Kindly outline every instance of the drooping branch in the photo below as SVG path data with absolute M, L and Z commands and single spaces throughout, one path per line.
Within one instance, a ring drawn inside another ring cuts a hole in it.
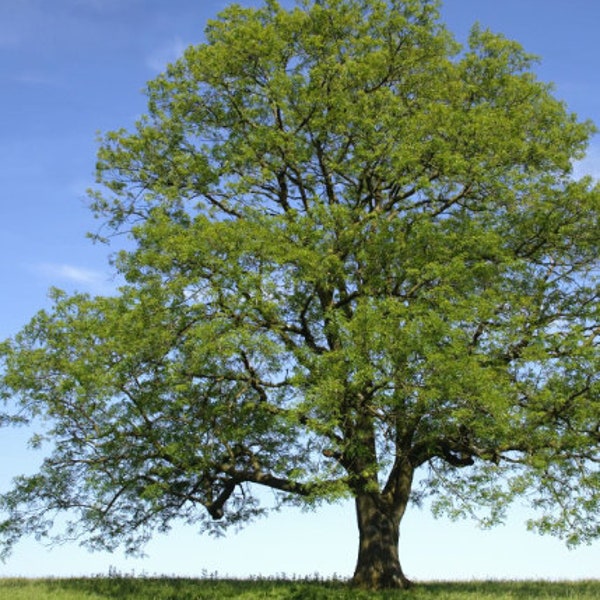
M 213 519 L 218 520 L 224 516 L 224 507 L 226 503 L 232 495 L 238 482 L 233 476 L 224 483 L 222 490 L 214 501 L 205 505 L 208 512 Z
M 319 483 L 308 483 L 275 475 L 263 469 L 254 457 L 251 464 L 247 467 L 225 464 L 221 466 L 222 472 L 228 475 L 229 479 L 223 490 L 217 499 L 213 504 L 222 508 L 231 495 L 235 486 L 244 483 L 253 483 L 279 491 L 294 495 L 305 496 L 305 497 L 313 495 L 321 489 L 336 486 L 343 482 L 343 478 L 330 479 Z M 214 504 L 221 499 L 220 504 Z

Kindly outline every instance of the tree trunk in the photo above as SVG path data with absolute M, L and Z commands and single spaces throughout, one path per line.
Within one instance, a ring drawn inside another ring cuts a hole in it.
M 367 494 L 356 497 L 356 508 L 359 532 L 359 549 L 358 558 L 352 582 L 356 586 L 369 589 L 404 588 L 410 587 L 411 583 L 404 575 L 400 566 L 398 549 L 399 539 L 399 525 L 405 507 L 395 508 L 384 502 L 379 494 Z

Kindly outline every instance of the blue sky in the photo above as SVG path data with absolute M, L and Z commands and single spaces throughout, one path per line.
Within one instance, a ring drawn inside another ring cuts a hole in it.
M 0 1 L 0 259 L 0 339 L 17 332 L 39 308 L 46 306 L 49 286 L 107 294 L 113 286 L 106 248 L 87 241 L 85 232 L 98 228 L 86 207 L 85 189 L 93 184 L 97 132 L 129 126 L 146 108 L 142 87 L 189 44 L 201 41 L 204 24 L 229 2 L 214 0 L 4 0 Z M 147 549 L 149 557 L 144 560 L 125 559 L 121 554 L 91 554 L 73 544 L 50 551 L 31 539 L 20 544 L 9 561 L 0 567 L 0 575 L 70 575 L 106 573 L 110 565 L 125 572 L 199 575 L 203 570 L 236 576 L 315 573 L 351 575 L 358 541 L 351 504 L 323 508 L 314 514 L 287 510 L 218 541 L 203 537 L 183 527 L 166 536 L 157 536 Z M 599 545 L 569 551 L 559 542 L 524 532 L 524 514 L 516 508 L 507 526 L 483 532 L 467 522 L 455 524 L 433 520 L 426 511 L 412 510 L 401 530 L 401 553 L 406 574 L 416 579 L 525 578 L 571 578 L 598 577 Z M 459 40 L 464 40 L 473 21 L 520 41 L 528 51 L 543 57 L 537 71 L 541 79 L 555 82 L 557 95 L 575 112 L 600 124 L 600 53 L 597 46 L 600 3 L 594 0 L 446 0 L 441 15 Z M 13 475 L 32 468 L 36 457 L 24 449 L 24 431 L 1 431 L 0 436 L 0 488 L 4 490 Z M 594 139 L 587 158 L 576 170 L 600 176 L 600 143 Z M 245 0 L 242 5 L 258 5 L 258 0 Z

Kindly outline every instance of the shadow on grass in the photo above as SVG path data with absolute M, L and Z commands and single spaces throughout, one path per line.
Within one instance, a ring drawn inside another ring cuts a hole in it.
M 54 592 L 61 591 L 83 597 L 106 600 L 216 600 L 234 598 L 248 599 L 317 600 L 361 598 L 364 596 L 352 593 L 348 585 L 337 581 L 298 581 L 259 579 L 255 580 L 197 579 L 171 578 L 132 578 L 124 577 L 110 578 L 96 577 L 94 578 L 82 578 L 46 580 L 47 590 Z
M 433 582 L 418 584 L 407 592 L 395 591 L 367 592 L 353 589 L 343 582 L 335 581 L 272 580 L 268 579 L 245 580 L 168 578 L 94 577 L 90 578 L 56 579 L 39 582 L 53 598 L 87 598 L 94 600 L 214 600 L 234 598 L 253 600 L 261 599 L 298 600 L 389 600 L 397 599 L 416 600 L 519 600 L 543 599 L 598 600 L 600 596 L 600 580 L 572 582 L 517 581 Z

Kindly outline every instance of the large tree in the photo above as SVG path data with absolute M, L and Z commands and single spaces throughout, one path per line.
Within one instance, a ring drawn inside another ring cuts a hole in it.
M 523 497 L 539 510 L 530 525 L 577 543 L 599 536 L 600 352 L 599 265 L 600 189 L 590 178 L 575 179 L 572 162 L 583 157 L 593 126 L 576 118 L 532 72 L 532 59 L 518 44 L 479 28 L 472 29 L 468 47 L 460 48 L 440 22 L 435 2 L 427 0 L 306 0 L 290 11 L 269 0 L 261 8 L 230 7 L 208 24 L 205 43 L 193 47 L 148 86 L 148 111 L 133 130 L 107 133 L 99 150 L 98 179 L 103 186 L 92 200 L 107 237 L 126 232 L 130 241 L 113 259 L 124 284 L 109 298 L 55 293 L 53 309 L 41 312 L 17 335 L 3 344 L 1 391 L 11 408 L 4 420 L 27 420 L 41 428 L 33 442 L 46 444 L 48 454 L 37 474 L 18 478 L 0 500 L 6 516 L 0 528 L 6 550 L 23 534 L 50 535 L 55 513 L 65 510 L 74 517 L 56 536 L 82 535 L 91 547 L 139 549 L 140 543 L 178 518 L 215 531 L 248 520 L 270 508 L 255 491 L 263 486 L 276 490 L 278 501 L 312 505 L 351 496 L 355 501 L 360 539 L 354 583 L 370 587 L 407 586 L 398 558 L 398 528 L 409 501 L 427 499 L 436 511 L 498 523 L 512 498 Z

